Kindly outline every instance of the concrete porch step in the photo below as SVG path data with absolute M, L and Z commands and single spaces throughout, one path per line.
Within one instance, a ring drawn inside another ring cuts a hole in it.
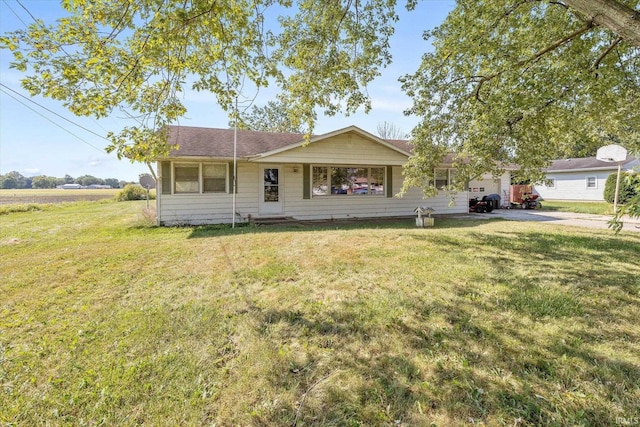
M 280 216 L 278 217 L 255 217 L 251 219 L 251 223 L 258 225 L 268 225 L 289 224 L 293 224 L 299 222 L 291 217 L 284 217 Z

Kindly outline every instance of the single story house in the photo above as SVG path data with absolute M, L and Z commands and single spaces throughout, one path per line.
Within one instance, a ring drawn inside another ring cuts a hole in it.
M 618 170 L 618 163 L 598 160 L 594 157 L 586 158 L 572 158 L 553 161 L 551 165 L 546 169 L 546 177 L 548 182 L 535 185 L 533 190 L 544 199 L 551 200 L 584 201 L 604 201 L 604 189 L 607 178 Z M 623 172 L 640 166 L 640 162 L 636 157 L 628 156 L 621 164 Z
M 410 155 L 411 148 L 407 141 L 385 140 L 354 126 L 311 137 L 307 144 L 303 135 L 238 130 L 236 140 L 236 162 L 237 166 L 235 198 L 233 192 L 234 130 L 179 126 L 168 127 L 168 142 L 180 147 L 170 152 L 169 156 L 158 160 L 157 217 L 160 225 L 232 223 L 272 218 L 291 218 L 299 220 L 315 220 L 412 216 L 417 207 L 426 205 L 434 209 L 436 214 L 466 213 L 468 209 L 468 193 L 464 191 L 452 195 L 442 190 L 438 196 L 425 200 L 420 189 L 412 189 L 402 197 L 395 197 L 403 183 L 402 168 Z M 448 185 L 455 171 L 449 163 L 443 163 L 433 172 L 438 186 Z

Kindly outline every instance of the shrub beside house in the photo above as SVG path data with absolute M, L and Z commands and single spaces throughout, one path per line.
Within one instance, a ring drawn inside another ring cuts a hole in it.
M 618 197 L 618 203 L 623 204 L 627 203 L 632 198 L 636 195 L 636 190 L 640 184 L 640 173 L 628 173 L 621 175 Z M 604 195 L 605 202 L 614 203 L 616 183 L 617 179 L 617 172 L 609 176 L 605 184 Z

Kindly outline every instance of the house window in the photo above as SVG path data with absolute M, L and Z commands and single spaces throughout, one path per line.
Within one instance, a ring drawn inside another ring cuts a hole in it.
M 385 196 L 385 190 L 384 182 L 385 178 L 385 167 L 342 167 L 314 166 L 312 169 L 312 193 L 314 196 L 337 195 L 350 195 L 355 196 L 378 195 Z
M 547 188 L 554 189 L 556 188 L 556 179 L 554 178 L 548 178 L 545 183 L 545 185 Z
M 264 168 L 264 202 L 279 202 L 279 168 Z
M 449 177 L 449 186 L 454 185 L 455 179 L 456 181 L 457 169 L 448 169 Z M 460 187 L 459 184 L 458 186 Z
M 199 193 L 199 164 L 176 164 L 174 167 L 174 191 L 176 194 L 181 193 Z
M 329 188 L 327 177 L 328 177 L 327 173 L 328 167 L 313 167 L 312 188 L 312 194 L 315 196 L 323 196 L 328 194 Z
M 226 164 L 194 163 L 176 163 L 174 166 L 174 194 L 227 193 L 227 177 L 228 173 Z
M 448 170 L 446 169 L 435 169 L 434 173 L 435 185 L 438 190 L 441 190 L 449 184 L 448 174 Z
M 594 176 L 590 176 L 586 178 L 586 187 L 589 188 L 597 188 L 597 178 Z
M 226 185 L 227 169 L 227 164 L 204 164 L 202 169 L 203 179 L 203 192 L 207 193 L 212 192 L 222 193 L 227 191 Z
M 438 168 L 434 170 L 434 181 L 435 187 L 439 190 L 443 190 L 447 187 L 451 187 L 452 186 L 457 173 L 457 169 L 452 169 Z M 469 191 L 473 190 L 470 187 Z M 474 188 L 473 191 L 478 191 Z M 484 191 L 483 189 L 479 191 Z
M 370 168 L 370 188 L 371 194 L 376 195 L 385 195 L 384 186 L 385 172 L 385 168 L 376 167 L 378 168 Z

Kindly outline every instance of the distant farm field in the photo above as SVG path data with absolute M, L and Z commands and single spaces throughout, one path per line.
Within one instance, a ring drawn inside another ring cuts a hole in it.
M 14 189 L 0 189 L 0 205 L 13 204 L 40 203 L 58 203 L 84 201 L 92 201 L 113 198 L 121 189 Z
M 102 202 L 49 205 L 43 209 L 0 215 L 0 426 L 142 425 L 157 426 L 601 426 L 634 425 L 640 417 L 640 235 L 492 219 L 436 219 L 436 228 L 417 229 L 412 221 L 279 227 L 156 227 L 147 218 L 144 202 Z

